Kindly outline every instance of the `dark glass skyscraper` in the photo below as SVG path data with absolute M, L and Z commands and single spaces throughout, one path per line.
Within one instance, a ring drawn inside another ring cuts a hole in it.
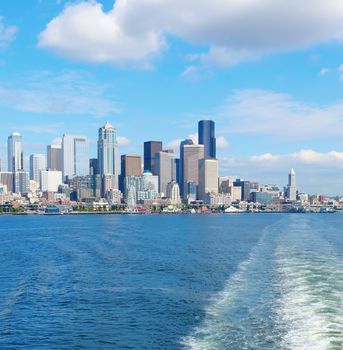
M 144 169 L 145 171 L 149 171 L 154 175 L 156 175 L 155 164 L 155 154 L 161 152 L 162 150 L 162 142 L 160 141 L 146 141 L 148 142 L 144 142 Z
M 207 158 L 216 158 L 216 146 L 215 129 L 215 125 L 214 121 L 210 120 L 201 120 L 198 124 L 199 145 L 200 144 L 204 145 L 204 157 Z

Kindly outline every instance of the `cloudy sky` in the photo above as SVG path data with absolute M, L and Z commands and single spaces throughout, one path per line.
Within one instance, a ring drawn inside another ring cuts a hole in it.
M 176 147 L 179 140 L 190 136 L 196 138 L 197 120 L 205 118 L 216 120 L 221 174 L 269 183 L 285 185 L 290 167 L 296 168 L 299 191 L 343 195 L 343 4 L 341 0 L 186 0 L 77 0 L 11 0 L 0 3 L 0 156 L 4 169 L 6 165 L 6 140 L 10 132 L 19 131 L 25 140 L 25 155 L 44 152 L 46 145 L 64 133 L 83 134 L 90 138 L 93 157 L 96 153 L 97 129 L 107 120 L 118 128 L 120 153 L 142 153 L 142 144 L 145 140 L 160 139 L 169 147 Z

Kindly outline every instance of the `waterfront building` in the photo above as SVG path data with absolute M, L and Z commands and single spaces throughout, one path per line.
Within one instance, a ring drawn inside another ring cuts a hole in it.
M 185 144 L 182 146 L 183 152 L 183 162 L 182 166 L 183 170 L 183 183 L 184 181 L 183 187 L 184 189 L 183 198 L 187 200 L 187 183 L 192 182 L 197 186 L 199 183 L 199 160 L 204 158 L 204 145 L 197 145 Z
M 242 195 L 242 190 L 240 186 L 230 186 L 230 189 L 229 194 L 231 198 L 232 202 L 234 202 L 241 201 Z
M 204 157 L 207 158 L 216 158 L 216 146 L 215 129 L 215 125 L 214 121 L 210 120 L 202 120 L 198 122 L 198 130 L 199 144 L 204 145 Z
M 14 173 L 14 192 L 17 193 L 25 194 L 29 193 L 29 173 L 23 170 L 19 170 Z
M 44 154 L 34 154 L 30 155 L 30 180 L 32 180 L 38 183 L 39 184 L 41 184 L 41 171 L 46 169 L 47 168 L 46 157 Z
M 83 176 L 89 174 L 89 157 L 88 155 L 89 151 L 87 139 L 86 137 L 82 136 L 67 135 L 65 134 L 62 139 L 62 163 L 63 179 L 70 179 L 76 176 Z
M 122 198 L 122 192 L 117 189 L 113 189 L 111 190 L 106 192 L 104 197 L 109 204 L 112 205 L 117 205 L 121 204 Z
M 82 176 L 74 177 L 71 181 L 71 186 L 77 201 L 90 200 L 99 200 L 101 197 L 102 178 L 101 175 L 88 175 L 86 176 Z
M 291 201 L 296 201 L 297 197 L 296 199 L 297 192 L 296 194 L 296 174 L 294 169 L 292 168 L 290 171 L 288 178 L 289 179 L 287 189 L 287 198 Z
M 126 176 L 141 176 L 142 172 L 142 164 L 141 157 L 137 155 L 129 155 L 125 154 L 121 156 L 121 165 L 120 184 L 120 188 L 122 192 L 125 192 L 125 188 L 124 184 Z
M 273 203 L 273 198 L 274 198 L 273 194 L 268 192 L 263 192 L 257 191 L 251 193 L 251 198 L 254 203 L 259 203 L 263 205 L 269 205 Z
M 23 143 L 21 135 L 18 133 L 12 133 L 8 138 L 8 171 L 13 173 L 17 171 L 25 169 L 24 168 L 23 144 Z
M 157 175 L 155 167 L 155 157 L 156 153 L 158 153 L 162 151 L 162 142 L 160 141 L 146 141 L 148 142 L 144 142 L 144 171 L 148 171 L 152 173 L 153 175 Z
M 168 195 L 167 194 L 167 187 L 170 182 L 174 180 L 175 181 L 176 176 L 174 166 L 174 153 L 171 149 L 166 151 L 162 151 L 155 154 L 155 168 L 156 174 L 159 178 L 159 193 L 164 196 Z
M 241 200 L 243 201 L 247 201 L 251 200 L 251 193 L 254 192 L 259 191 L 259 183 L 257 182 L 245 181 L 241 179 L 236 179 L 238 180 L 234 181 L 234 186 L 238 186 L 241 187 Z
M 6 185 L 7 191 L 9 193 L 13 193 L 14 191 L 14 173 L 12 172 L 0 172 L 0 184 L 2 185 Z
M 179 187 L 178 183 L 175 181 L 171 181 L 167 186 L 167 197 L 169 200 L 169 204 L 173 205 L 177 205 L 181 204 L 180 190 Z
M 97 158 L 93 158 L 89 160 L 89 175 L 98 175 L 99 173 L 99 163 Z
M 156 198 L 158 194 L 158 176 L 154 176 L 151 172 L 146 171 L 140 176 L 127 176 L 125 179 L 125 184 L 126 202 L 128 199 L 128 195 L 131 187 L 135 188 L 136 194 L 136 201 L 141 202 L 147 199 L 152 200 Z
M 203 201 L 205 205 L 207 205 L 212 207 L 225 206 L 230 206 L 232 202 L 232 199 L 230 195 L 225 193 L 207 193 L 204 197 Z
M 199 159 L 199 176 L 198 195 L 198 199 L 203 200 L 205 199 L 206 194 L 211 193 L 215 195 L 218 194 L 218 160 L 211 158 L 212 159 L 208 158 L 204 159 Z
M 114 180 L 114 188 L 118 190 L 118 153 L 117 134 L 117 130 L 110 123 L 106 122 L 104 126 L 99 129 L 98 142 L 98 155 L 99 173 L 101 176 L 108 175 L 112 175 Z
M 41 190 L 44 192 L 58 192 L 60 186 L 63 184 L 62 173 L 61 171 L 51 170 L 45 170 L 41 171 Z
M 50 170 L 62 171 L 62 145 L 60 144 L 52 144 L 47 146 L 47 169 Z

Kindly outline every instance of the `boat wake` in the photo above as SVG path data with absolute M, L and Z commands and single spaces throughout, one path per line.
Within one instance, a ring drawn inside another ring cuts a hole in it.
M 283 220 L 266 228 L 258 243 L 252 250 L 247 260 L 241 263 L 234 274 L 229 278 L 223 291 L 215 295 L 206 310 L 205 317 L 201 325 L 181 342 L 186 349 L 205 350 L 239 349 L 332 350 L 341 350 L 343 346 L 343 263 L 330 244 L 321 236 L 321 232 L 309 218 L 298 216 L 287 221 Z

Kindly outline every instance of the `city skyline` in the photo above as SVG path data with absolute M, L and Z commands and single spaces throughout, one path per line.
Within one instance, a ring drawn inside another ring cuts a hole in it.
M 98 157 L 102 154 L 103 142 L 98 142 L 106 135 L 109 149 L 113 148 L 106 158 L 113 164 L 110 165 L 111 171 L 106 175 L 113 175 L 113 181 L 114 188 L 122 190 L 121 184 L 124 179 L 120 177 L 125 173 L 125 166 L 123 162 L 123 157 L 130 157 L 140 161 L 142 174 L 145 172 L 151 172 L 149 164 L 147 167 L 144 161 L 144 155 L 147 150 L 146 146 L 149 144 L 158 144 L 160 151 L 154 154 L 154 156 L 149 158 L 159 163 L 162 156 L 170 155 L 170 161 L 164 161 L 164 170 L 171 173 L 164 182 L 160 174 L 160 170 L 156 170 L 156 174 L 160 179 L 158 188 L 159 192 L 166 194 L 168 183 L 175 181 L 179 178 L 180 195 L 183 196 L 183 187 L 185 183 L 194 181 L 193 177 L 200 179 L 198 173 L 201 167 L 199 162 L 199 169 L 194 166 L 200 160 L 210 160 L 212 159 L 216 161 L 216 171 L 218 179 L 229 177 L 231 181 L 240 180 L 250 182 L 255 179 L 248 177 L 233 176 L 228 174 L 219 174 L 220 164 L 218 159 L 205 154 L 205 148 L 204 144 L 200 144 L 197 139 L 198 135 L 192 135 L 192 139 L 179 140 L 179 146 L 174 148 L 179 149 L 179 153 L 174 153 L 173 149 L 165 150 L 162 141 L 145 141 L 141 148 L 140 155 L 118 153 L 117 130 L 107 120 L 104 125 L 98 128 L 99 139 L 97 143 L 97 149 Z M 37 181 L 37 174 L 42 170 L 59 171 L 63 174 L 64 161 L 63 158 L 64 140 L 67 139 L 68 147 L 74 149 L 75 159 L 68 156 L 66 163 L 71 163 L 68 167 L 73 168 L 75 173 L 71 177 L 78 176 L 95 175 L 94 170 L 94 161 L 96 161 L 97 170 L 96 174 L 104 175 L 100 169 L 99 158 L 91 158 L 92 154 L 89 147 L 89 139 L 85 136 L 80 136 L 65 134 L 60 138 L 55 139 L 53 143 L 45 146 L 46 154 L 33 153 L 25 156 L 25 149 L 22 135 L 17 132 L 13 132 L 8 136 L 7 153 L 10 151 L 12 142 L 9 141 L 14 137 L 20 141 L 20 150 L 21 158 L 27 159 L 22 169 L 17 169 L 28 173 L 28 179 Z M 280 186 L 280 190 L 284 185 L 285 192 L 294 201 L 296 197 L 296 190 L 300 193 L 306 193 L 297 188 L 294 182 L 295 172 L 293 166 L 288 173 L 288 179 L 281 183 L 263 181 L 263 179 L 256 182 L 262 185 L 273 185 Z M 61 170 L 54 167 L 49 167 L 49 155 L 52 149 L 61 151 Z M 184 175 L 182 168 L 182 160 L 186 150 L 191 158 L 187 160 L 191 175 L 187 175 L 189 178 L 181 180 Z M 209 122 L 212 124 L 214 143 L 210 148 L 216 150 L 215 122 L 211 120 L 199 120 L 198 125 L 199 131 L 201 126 Z M 79 148 L 80 155 L 77 157 L 75 151 L 78 147 L 74 146 L 79 142 L 83 143 Z M 340 196 L 337 193 L 331 194 L 316 192 L 308 194 L 321 194 L 325 195 Z M 2 168 L 0 170 L 5 173 L 10 170 Z M 41 165 L 35 164 L 37 157 Z M 164 191 L 161 191 L 161 181 L 163 184 Z M 177 161 L 180 165 L 177 172 Z M 171 166 L 166 164 L 171 161 Z M 67 177 L 63 175 L 64 180 Z M 169 166 L 171 170 L 167 170 Z M 196 186 L 200 185 L 196 182 Z
M 156 138 L 178 153 L 177 142 L 197 133 L 195 122 L 200 119 L 216 120 L 217 152 L 220 163 L 220 174 L 252 179 L 257 181 L 282 184 L 286 182 L 284 174 L 293 166 L 297 169 L 299 187 L 310 193 L 343 194 L 343 180 L 340 175 L 343 168 L 342 79 L 341 41 L 343 37 L 340 27 L 342 16 L 339 1 L 334 1 L 330 7 L 323 1 L 316 1 L 318 11 L 305 4 L 300 4 L 302 14 L 307 17 L 306 28 L 298 36 L 295 30 L 305 25 L 298 15 L 299 8 L 289 8 L 284 0 L 270 3 L 256 0 L 239 8 L 233 5 L 229 9 L 222 0 L 217 3 L 203 1 L 199 7 L 190 2 L 174 4 L 175 13 L 167 13 L 157 5 L 143 0 L 136 7 L 124 9 L 120 0 L 115 5 L 113 0 L 75 1 L 17 0 L 0 4 L 0 70 L 2 77 L 0 83 L 0 156 L 2 167 L 7 166 L 6 141 L 9 134 L 18 130 L 24 138 L 27 164 L 29 154 L 45 153 L 45 146 L 64 133 L 85 135 L 90 140 L 91 156 L 95 158 L 97 137 L 94 131 L 107 120 L 118 129 L 119 154 L 140 154 L 142 142 Z M 113 35 L 111 23 L 117 23 L 116 14 L 146 30 L 147 23 L 135 22 L 134 18 L 144 18 L 145 11 L 153 12 L 163 23 L 153 21 L 155 40 L 146 40 L 146 31 L 142 30 L 142 37 L 124 35 L 121 39 Z M 97 19 L 108 23 L 91 43 L 89 32 L 75 33 L 73 23 L 84 18 L 90 19 L 90 29 L 97 26 Z M 174 14 L 187 15 L 191 9 L 198 19 L 205 13 L 212 13 L 204 29 L 199 22 L 178 26 Z M 229 21 L 221 22 L 221 12 L 236 19 L 230 26 Z M 242 21 L 246 6 L 251 6 L 249 21 Z M 101 41 L 101 35 L 111 38 L 114 45 Z M 78 47 L 79 56 L 70 51 L 69 47 Z M 314 28 L 322 28 L 324 23 L 331 23 L 320 33 Z M 281 16 L 280 9 L 287 8 L 287 15 Z M 276 18 L 280 18 L 279 28 L 274 28 Z M 53 39 L 53 28 L 61 35 Z M 261 11 L 267 3 L 269 11 Z M 253 36 L 243 34 L 253 32 Z M 258 19 L 262 16 L 263 25 Z

